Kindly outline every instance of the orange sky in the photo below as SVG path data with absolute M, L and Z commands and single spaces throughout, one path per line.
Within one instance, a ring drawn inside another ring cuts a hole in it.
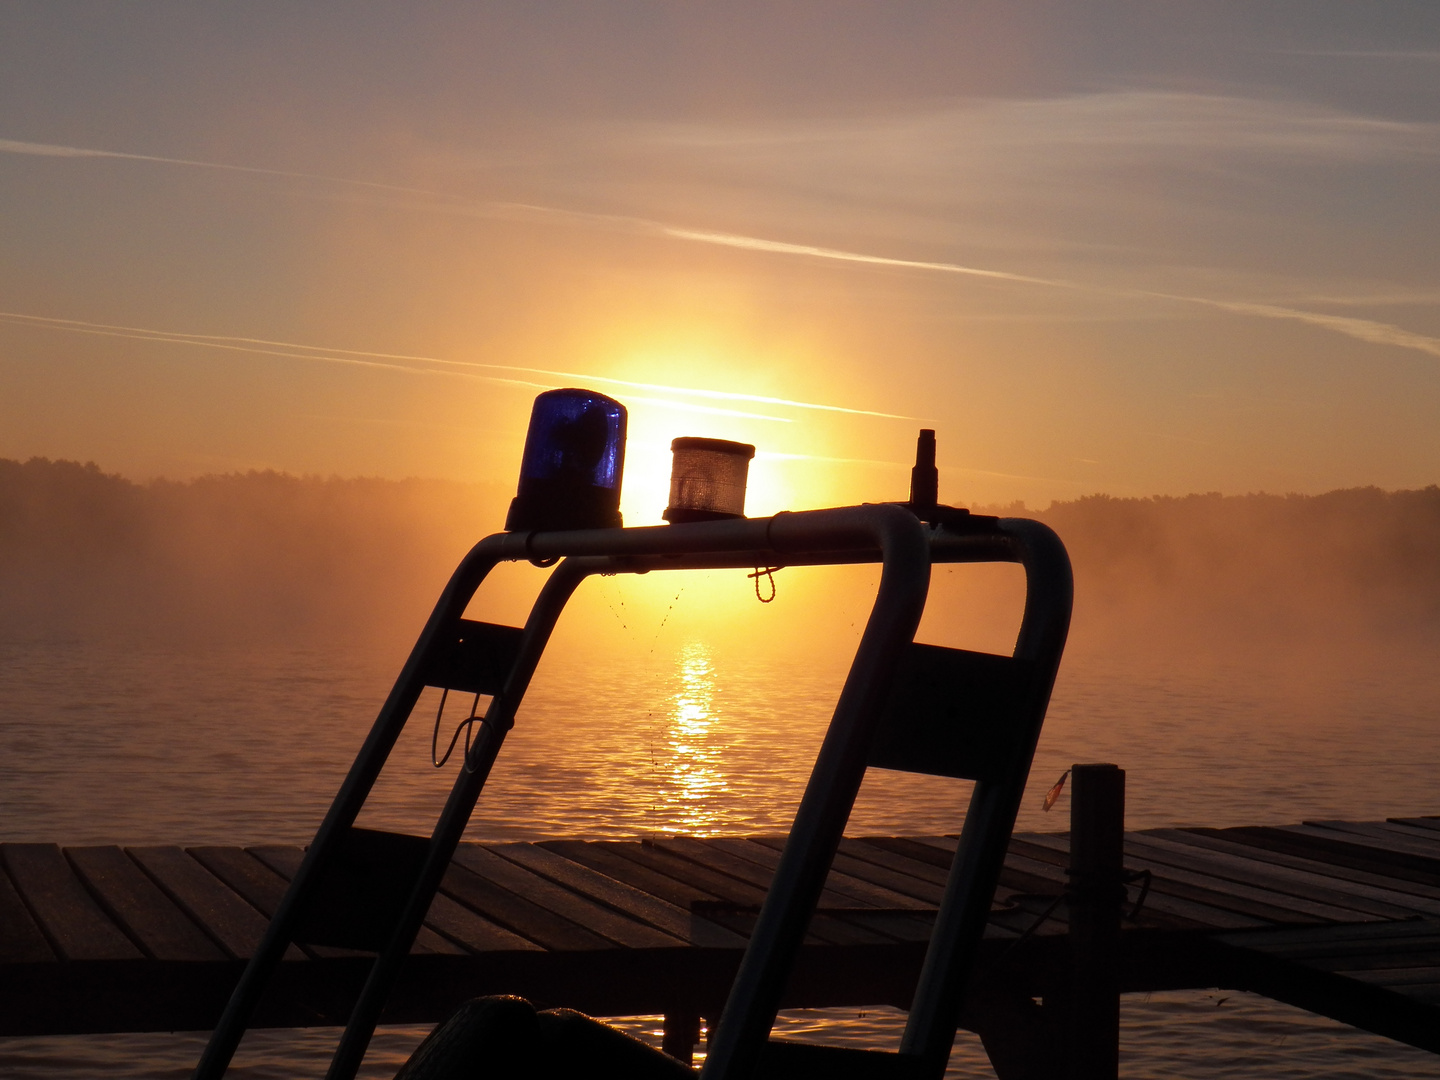
M 1253 5 L 762 5 L 750 11 L 664 5 L 431 7 L 400 19 L 390 7 L 256 4 L 223 11 L 7 4 L 0 20 L 0 456 L 83 458 L 138 478 L 268 467 L 300 473 L 439 476 L 512 485 L 531 397 L 542 387 L 580 383 L 616 395 L 631 407 L 626 521 L 659 522 L 672 436 L 702 435 L 753 441 L 751 512 L 904 495 L 916 428 L 939 429 L 943 499 L 986 503 L 1123 494 L 1425 486 L 1440 477 L 1440 250 L 1436 246 L 1440 14 L 1432 5 L 1328 3 Z

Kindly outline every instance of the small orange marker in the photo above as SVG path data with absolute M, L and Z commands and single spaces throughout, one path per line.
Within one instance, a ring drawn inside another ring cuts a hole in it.
M 1067 769 L 1060 777 L 1053 787 L 1048 790 L 1043 800 L 1042 811 L 1049 812 L 1059 800 L 1063 792 L 1066 780 L 1070 770 Z

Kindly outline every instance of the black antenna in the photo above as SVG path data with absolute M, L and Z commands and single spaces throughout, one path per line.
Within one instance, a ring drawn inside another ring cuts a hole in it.
M 916 463 L 912 470 L 909 506 L 919 516 L 924 518 L 935 509 L 938 499 L 938 471 L 936 465 L 936 442 L 934 429 L 921 429 L 917 440 Z

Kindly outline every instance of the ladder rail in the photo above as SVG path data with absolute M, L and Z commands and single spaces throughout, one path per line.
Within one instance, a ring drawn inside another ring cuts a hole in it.
M 564 560 L 546 580 L 526 622 L 518 656 L 501 692 L 490 701 L 476 741 L 467 756 L 432 834 L 427 857 L 389 942 L 374 962 L 352 1011 L 327 1073 L 329 1080 L 354 1077 L 360 1066 L 392 986 L 412 946 L 452 858 L 554 628 L 570 597 L 587 576 L 609 565 L 609 559 L 584 558 Z
M 710 1038 L 702 1079 L 750 1077 L 758 1069 L 783 993 L 822 890 L 864 774 L 876 723 L 893 681 L 903 650 L 917 630 L 929 588 L 931 560 L 927 532 L 916 517 L 900 507 L 876 507 L 875 522 L 883 554 L 882 575 L 874 604 L 774 875 L 715 1032 Z
M 960 1012 L 1022 798 L 1068 632 L 1073 600 L 1073 580 L 1068 555 L 1055 533 L 1042 523 L 1026 519 L 1002 519 L 1000 527 L 1027 576 L 1026 604 L 1013 656 L 1036 666 L 1026 704 L 1027 744 L 1009 775 L 995 781 L 978 781 L 974 788 L 899 1050 L 922 1060 L 922 1074 L 938 1079 L 943 1074 L 959 1024 Z
M 894 679 L 900 653 L 911 642 L 926 600 L 931 562 L 1020 561 L 1031 579 L 1025 618 L 1029 624 L 1036 591 L 1022 536 L 1031 523 L 977 519 L 970 528 L 926 526 L 901 504 L 868 504 L 823 510 L 780 513 L 773 517 L 639 528 L 496 534 L 483 539 L 466 554 L 446 585 L 220 1020 L 193 1075 L 199 1080 L 218 1080 L 225 1072 L 262 992 L 300 923 L 309 894 L 361 810 L 418 700 L 438 650 L 445 646 L 479 586 L 499 561 L 561 562 L 542 587 L 522 632 L 521 643 L 501 692 L 493 697 L 467 762 L 432 833 L 426 861 L 384 949 L 375 960 L 332 1062 L 328 1080 L 350 1080 L 357 1071 L 393 981 L 403 965 L 557 620 L 579 584 L 591 574 L 730 567 L 882 563 L 881 579 L 872 610 L 771 889 L 744 958 L 706 1066 L 706 1077 L 746 1075 L 732 1063 L 757 1062 L 863 775 L 876 717 Z
M 358 816 L 424 688 L 424 676 L 431 654 L 447 629 L 460 618 L 472 596 L 502 557 L 483 541 L 468 552 L 447 583 L 335 797 L 252 957 L 248 962 L 194 1071 L 194 1080 L 219 1080 L 227 1069 L 269 980 L 292 940 L 311 889 L 324 866 Z

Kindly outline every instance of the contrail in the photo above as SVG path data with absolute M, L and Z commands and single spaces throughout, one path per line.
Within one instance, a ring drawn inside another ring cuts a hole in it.
M 836 261 L 964 275 L 1063 289 L 1081 289 L 1089 287 L 1074 282 L 1030 276 L 945 262 L 919 261 L 872 255 L 836 249 L 749 237 L 742 235 L 692 230 L 655 223 L 664 235 L 679 239 L 768 253 L 800 255 Z
M 432 190 L 312 173 L 5 139 L 0 139 L 0 152 L 47 157 L 120 159 L 324 182 L 443 201 L 446 205 L 426 209 L 488 217 L 531 216 L 563 223 L 661 236 L 686 242 L 863 265 L 966 276 L 1131 299 L 1157 299 L 1206 307 L 1252 317 L 1297 321 L 1368 343 L 1405 348 L 1440 357 L 1440 339 L 1376 321 L 1314 312 L 1268 304 L 1111 287 L 1028 275 L 941 261 L 910 260 L 743 235 L 686 228 L 644 218 L 599 214 L 523 203 L 476 203 Z M 916 420 L 900 415 L 760 397 L 664 387 L 588 375 L 466 363 L 425 357 L 403 357 L 344 350 L 322 350 L 328 352 L 423 361 L 496 370 L 516 370 L 569 378 L 584 378 L 643 389 L 651 388 L 698 396 L 711 396 L 893 419 Z M 251 340 L 193 335 L 173 335 L 175 339 L 247 341 Z M 255 343 L 308 349 L 313 347 L 259 341 Z
M 392 370 L 413 374 L 448 375 L 509 385 L 551 390 L 561 383 L 535 381 L 478 373 L 487 370 L 556 377 L 566 380 L 592 381 L 708 399 L 758 403 L 910 421 L 912 417 L 774 397 L 681 387 L 617 379 L 585 373 L 565 372 L 511 365 L 498 365 L 449 360 L 427 356 L 340 349 L 249 337 L 196 334 L 0 311 L 0 319 L 78 333 L 171 343 L 253 354 Z M 787 418 L 720 407 L 632 397 L 633 401 L 679 410 L 787 423 L 794 422 Z M 415 363 L 435 364 L 441 367 L 415 367 Z
M 1440 357 L 1440 339 L 1408 331 L 1392 324 L 1346 316 L 1333 315 L 1258 303 L 1207 299 L 1159 294 L 1150 294 L 1159 297 L 1206 305 L 1239 314 L 1296 321 L 1326 329 L 1371 343 L 1411 349 Z
M 274 169 L 215 162 L 23 141 L 0 138 L 0 152 L 34 156 L 68 158 L 115 159 L 146 162 L 222 171 L 230 171 L 286 178 L 312 180 L 352 186 L 375 190 L 440 198 L 454 198 L 435 191 L 323 174 Z

